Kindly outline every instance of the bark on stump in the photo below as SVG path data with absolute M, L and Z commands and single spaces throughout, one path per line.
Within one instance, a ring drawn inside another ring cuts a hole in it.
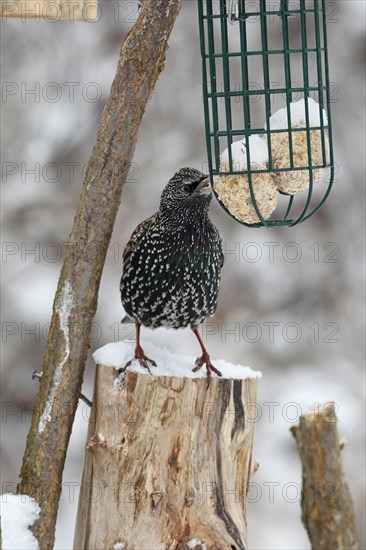
M 238 380 L 213 378 L 209 389 L 205 378 L 184 378 L 157 376 L 128 371 L 122 389 L 115 386 L 116 369 L 98 365 L 81 488 L 74 544 L 75 549 L 123 548 L 127 550 L 184 549 L 192 548 L 223 549 L 245 549 L 247 534 L 245 499 L 249 481 L 254 469 L 252 450 L 255 424 L 249 418 L 251 406 L 256 402 L 257 378 Z
M 320 407 L 319 412 L 302 415 L 298 426 L 293 426 L 291 430 L 296 440 L 298 451 L 301 459 L 303 472 L 302 507 L 302 519 L 307 531 L 314 550 L 354 550 L 359 548 L 356 532 L 354 508 L 348 486 L 344 479 L 341 457 L 341 450 L 343 446 L 339 439 L 337 424 L 338 420 L 332 402 Z

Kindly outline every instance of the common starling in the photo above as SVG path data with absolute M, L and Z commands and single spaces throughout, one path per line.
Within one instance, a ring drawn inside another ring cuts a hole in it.
M 136 325 L 136 345 L 134 358 L 143 366 L 149 370 L 149 365 L 157 366 L 154 361 L 145 356 L 140 344 L 140 325 L 152 328 L 163 327 L 178 329 L 190 326 L 198 339 L 203 355 L 196 360 L 195 372 L 205 364 L 209 383 L 212 371 L 221 376 L 220 372 L 212 364 L 208 353 L 198 332 L 198 326 L 216 311 L 223 257 L 221 241 L 218 231 L 207 216 L 212 194 L 208 176 L 193 168 L 181 168 L 170 180 L 163 191 L 159 208 L 157 212 L 137 226 L 123 252 L 123 272 L 120 285 L 122 304 L 129 317 L 133 319 Z M 127 363 L 125 368 L 131 364 L 132 360 Z

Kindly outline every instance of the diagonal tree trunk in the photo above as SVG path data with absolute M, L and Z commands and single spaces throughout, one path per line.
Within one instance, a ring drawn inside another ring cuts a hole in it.
M 88 166 L 54 302 L 52 320 L 45 354 L 42 377 L 23 460 L 18 488 L 18 494 L 26 494 L 36 499 L 41 508 L 41 515 L 33 530 L 41 549 L 53 548 L 56 518 L 61 489 L 62 474 L 70 435 L 82 382 L 89 341 L 90 327 L 96 311 L 99 285 L 107 251 L 120 201 L 122 189 L 129 170 L 135 147 L 139 127 L 147 104 L 159 75 L 164 67 L 168 39 L 181 6 L 181 0 L 144 0 L 138 20 L 122 45 L 116 74 L 111 90 L 109 100 L 103 113 L 97 138 Z

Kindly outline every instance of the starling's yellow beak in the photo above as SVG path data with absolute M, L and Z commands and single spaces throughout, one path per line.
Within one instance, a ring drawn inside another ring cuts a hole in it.
M 199 192 L 201 194 L 209 194 L 213 191 L 211 191 L 210 180 L 210 176 L 208 176 L 204 178 L 204 179 L 200 181 L 195 190 L 195 192 Z

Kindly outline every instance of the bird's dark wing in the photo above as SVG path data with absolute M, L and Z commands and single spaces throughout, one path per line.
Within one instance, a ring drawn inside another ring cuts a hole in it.
M 138 246 L 142 237 L 146 235 L 151 229 L 154 225 L 156 221 L 157 217 L 157 212 L 150 217 L 139 224 L 134 231 L 124 249 L 123 254 L 123 270 L 125 270 L 132 254 Z
M 225 258 L 225 257 L 222 246 L 222 240 L 218 231 L 216 227 L 212 223 L 212 226 L 214 230 L 216 239 L 219 243 L 220 249 L 220 267 L 222 268 L 224 264 Z

